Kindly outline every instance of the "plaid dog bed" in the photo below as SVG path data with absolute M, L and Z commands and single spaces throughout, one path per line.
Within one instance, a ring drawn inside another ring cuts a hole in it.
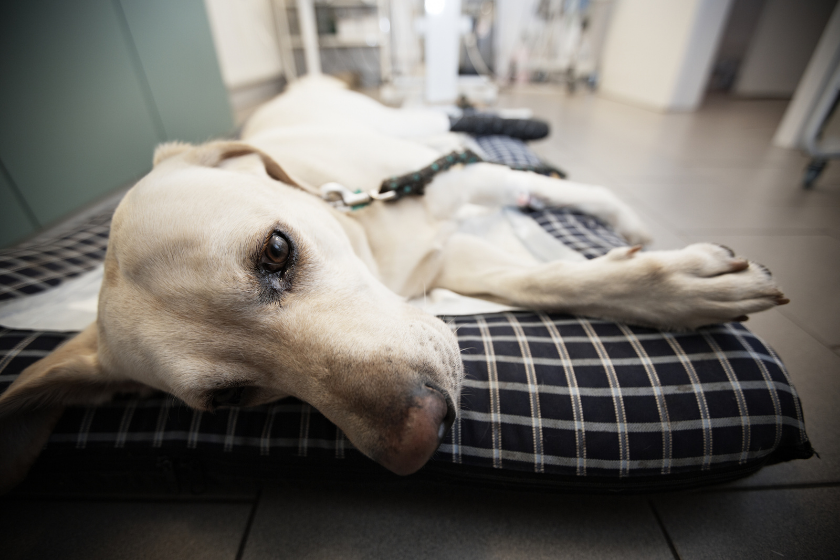
M 466 371 L 459 419 L 419 477 L 568 490 L 605 491 L 680 488 L 726 480 L 749 474 L 765 464 L 812 456 L 799 401 L 784 366 L 772 350 L 740 324 L 717 325 L 689 333 L 672 333 L 567 315 L 522 312 L 446 318 L 457 331 Z M 390 476 L 380 467 L 362 456 L 336 427 L 309 405 L 293 399 L 249 409 L 228 409 L 211 414 L 192 410 L 170 396 L 161 394 L 149 399 L 122 399 L 97 407 L 69 408 L 59 422 L 33 472 L 51 474 L 114 469 L 133 473 L 143 469 L 175 481 L 183 478 L 184 469 L 270 476 L 323 473 L 327 476 Z M 104 256 L 111 211 L 105 211 L 78 228 L 0 253 L 0 300 L 36 293 L 95 266 Z M 534 211 L 532 217 L 559 240 L 592 259 L 625 242 L 614 231 L 589 216 L 561 209 Z M 75 333 L 53 333 L 0 329 L 0 390 L 4 390 L 24 368 L 44 356 Z

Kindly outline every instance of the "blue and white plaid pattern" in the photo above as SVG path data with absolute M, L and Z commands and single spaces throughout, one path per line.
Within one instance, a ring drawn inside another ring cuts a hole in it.
M 720 325 L 693 333 L 670 333 L 571 316 L 528 313 L 507 313 L 451 318 L 461 346 L 466 370 L 460 416 L 433 459 L 437 467 L 462 465 L 580 477 L 588 476 L 622 478 L 697 472 L 715 473 L 717 469 L 810 456 L 800 404 L 782 363 L 763 342 L 739 324 Z M 211 414 L 192 410 L 173 398 L 162 394 L 150 399 L 125 399 L 99 406 L 67 409 L 50 440 L 47 450 L 132 449 L 237 453 L 247 456 L 342 458 L 359 455 L 338 429 L 309 405 L 290 399 L 257 408 L 224 410 Z M 24 367 L 39 359 L 72 334 L 4 331 L 0 333 L 0 388 L 9 384 Z
M 514 167 L 534 167 L 543 165 L 543 163 L 535 153 L 521 140 L 506 136 L 492 135 L 486 136 L 477 136 L 473 139 L 485 153 L 488 161 L 502 164 Z
M 59 231 L 47 236 L 41 236 L 13 248 L 0 251 L 0 301 L 12 299 L 40 292 L 58 285 L 63 281 L 93 269 L 104 259 L 110 228 L 111 217 L 115 208 L 109 208 L 89 219 L 79 227 L 71 231 Z
M 627 242 L 609 226 L 592 216 L 569 209 L 548 209 L 546 210 L 530 211 L 529 215 L 546 230 L 569 247 L 579 252 L 590 259 L 604 255 L 610 250 L 617 247 L 626 246 Z

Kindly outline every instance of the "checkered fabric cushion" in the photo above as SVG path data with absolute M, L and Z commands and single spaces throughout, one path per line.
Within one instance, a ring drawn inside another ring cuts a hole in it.
M 685 487 L 743 476 L 769 463 L 812 456 L 799 401 L 782 362 L 762 341 L 739 324 L 718 325 L 692 333 L 672 333 L 559 314 L 507 313 L 447 318 L 457 331 L 467 373 L 461 402 L 462 412 L 450 433 L 421 475 L 445 479 L 585 490 L 648 490 Z M 361 456 L 338 429 L 312 407 L 291 398 L 253 409 L 232 409 L 210 414 L 191 410 L 172 397 L 163 394 L 147 399 L 124 399 L 96 407 L 67 409 L 40 460 L 43 465 L 58 456 L 57 470 L 66 470 L 69 463 L 95 458 L 85 469 L 102 467 L 128 453 L 135 469 L 140 457 L 156 457 L 155 468 L 172 463 L 172 456 L 233 461 L 236 472 L 280 472 L 273 467 L 303 462 L 309 472 L 315 464 L 328 464 L 330 471 L 381 472 L 381 468 Z M 33 293 L 95 266 L 105 251 L 110 210 L 67 233 L 0 253 L 1 298 Z M 591 258 L 625 243 L 615 233 L 592 218 L 564 210 L 544 210 L 532 216 L 557 238 Z M 0 390 L 4 390 L 25 368 L 74 334 L 0 330 Z
M 692 333 L 671 333 L 570 316 L 527 313 L 507 313 L 450 318 L 457 331 L 466 369 L 460 416 L 427 469 L 431 473 L 479 478 L 490 472 L 517 480 L 525 473 L 535 473 L 547 483 L 580 486 L 583 481 L 632 488 L 639 479 L 656 489 L 651 477 L 670 484 L 689 473 L 693 484 L 719 480 L 721 473 L 746 474 L 765 464 L 811 455 L 799 400 L 781 361 L 763 342 L 739 324 L 720 325 Z M 292 399 L 252 409 L 229 409 L 212 414 L 191 410 L 172 397 L 161 394 L 154 398 L 119 400 L 97 407 L 67 409 L 44 452 L 85 454 L 85 450 L 138 450 L 165 455 L 198 452 L 237 455 L 246 467 L 261 458 L 277 460 L 305 457 L 336 461 L 362 458 L 336 427 L 310 406 Z M 5 389 L 22 369 L 45 355 L 73 334 L 6 330 L 0 333 L 0 386 Z
M 498 135 L 489 135 L 487 136 L 477 136 L 473 139 L 485 153 L 489 161 L 514 167 L 539 166 L 543 164 L 539 157 L 531 150 L 527 146 L 522 140 Z
M 567 209 L 532 210 L 528 214 L 547 231 L 566 245 L 590 259 L 604 255 L 611 249 L 627 245 L 626 241 L 609 226 L 589 215 Z
M 115 208 L 109 208 L 93 216 L 79 226 L 68 231 L 64 228 L 21 244 L 14 248 L 0 251 L 0 301 L 37 293 L 55 286 L 66 280 L 95 268 L 104 258 L 109 233 L 111 217 Z

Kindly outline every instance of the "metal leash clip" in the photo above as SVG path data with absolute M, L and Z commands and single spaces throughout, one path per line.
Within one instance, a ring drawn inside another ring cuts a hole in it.
M 354 192 L 343 185 L 333 182 L 323 184 L 320 188 L 321 197 L 328 203 L 337 208 L 352 209 L 355 207 L 367 205 L 374 200 L 381 200 L 386 201 L 395 198 L 396 193 L 392 191 L 381 193 L 376 191 L 364 192 Z

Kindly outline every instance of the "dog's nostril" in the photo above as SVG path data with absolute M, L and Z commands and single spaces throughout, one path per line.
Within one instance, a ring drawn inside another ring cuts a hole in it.
M 425 387 L 437 395 L 445 402 L 446 408 L 446 413 L 438 429 L 438 440 L 442 441 L 446 434 L 452 426 L 456 417 L 456 409 L 449 394 L 436 386 L 430 384 L 426 384 Z
M 440 424 L 438 432 L 438 437 L 439 441 L 442 441 L 454 423 L 455 415 L 453 411 L 449 409 L 445 418 L 444 417 L 444 421 Z

